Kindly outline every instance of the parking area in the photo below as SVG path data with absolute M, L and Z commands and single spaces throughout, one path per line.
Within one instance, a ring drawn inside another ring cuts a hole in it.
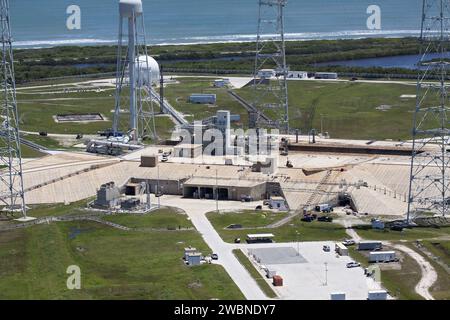
M 274 271 L 283 278 L 283 287 L 273 287 L 281 299 L 308 300 L 330 300 L 330 293 L 341 292 L 346 293 L 346 300 L 362 300 L 367 299 L 369 290 L 378 290 L 382 287 L 371 278 L 365 276 L 363 268 L 347 268 L 346 263 L 353 261 L 350 257 L 337 255 L 334 251 L 334 242 L 300 242 L 299 244 L 293 243 L 251 244 L 242 249 L 245 254 L 249 255 L 250 259 L 261 273 L 265 275 L 262 266 Z M 323 249 L 324 244 L 331 246 L 331 251 L 326 253 Z M 272 279 L 267 279 L 268 283 L 272 284 Z

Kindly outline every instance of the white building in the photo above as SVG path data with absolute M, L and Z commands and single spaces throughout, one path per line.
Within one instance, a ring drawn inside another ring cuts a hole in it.
M 396 259 L 396 255 L 395 251 L 373 251 L 375 252 L 370 252 L 369 257 L 369 262 L 390 262 L 395 260 Z
M 273 209 L 277 209 L 280 211 L 287 211 L 287 205 L 285 199 L 282 197 L 271 197 L 270 200 L 270 205 Z
M 315 79 L 338 79 L 338 74 L 333 72 L 316 72 L 315 75 Z
M 289 79 L 308 79 L 308 73 L 305 71 L 289 71 L 287 77 Z
M 261 69 L 260 71 L 259 69 L 257 76 L 262 79 L 269 79 L 273 77 L 275 77 L 276 74 L 274 69 Z
M 221 131 L 224 136 L 225 143 L 224 147 L 226 148 L 224 149 L 231 147 L 231 142 L 230 133 L 231 125 L 230 123 L 231 119 L 230 115 L 230 111 L 226 110 L 218 110 L 216 114 L 216 125 L 217 129 Z
M 218 80 L 214 80 L 214 87 L 221 88 L 226 86 L 230 84 L 230 80 L 228 79 L 216 79 Z
M 206 104 L 215 104 L 216 102 L 216 94 L 192 94 L 189 98 L 189 102 L 191 103 Z

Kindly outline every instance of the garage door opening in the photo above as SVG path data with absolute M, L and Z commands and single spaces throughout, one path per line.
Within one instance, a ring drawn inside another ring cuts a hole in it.
M 213 188 L 205 187 L 201 187 L 200 190 L 200 198 L 203 199 L 214 199 L 214 195 Z
M 228 189 L 224 188 L 218 188 L 218 199 L 221 200 L 228 200 L 229 198 L 229 196 Z
M 198 197 L 198 188 L 196 187 L 185 187 L 184 190 L 184 197 L 187 198 L 192 198 L 197 199 Z

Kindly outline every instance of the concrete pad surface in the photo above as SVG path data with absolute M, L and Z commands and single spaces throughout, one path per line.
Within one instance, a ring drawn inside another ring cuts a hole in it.
M 345 292 L 347 300 L 367 300 L 369 290 L 381 290 L 381 286 L 372 279 L 365 276 L 363 268 L 347 268 L 345 265 L 353 260 L 349 257 L 342 257 L 337 255 L 333 252 L 323 252 L 323 245 L 328 245 L 334 248 L 332 241 L 326 241 L 322 242 L 300 242 L 299 249 L 301 255 L 307 261 L 302 263 L 290 263 L 286 264 L 272 263 L 256 263 L 252 258 L 251 260 L 264 276 L 262 265 L 275 272 L 283 278 L 284 282 L 283 287 L 273 287 L 271 278 L 266 280 L 278 294 L 281 299 L 298 300 L 330 300 L 330 294 L 337 292 Z M 296 251 L 297 243 L 275 243 L 273 244 L 259 244 L 249 245 L 241 248 L 247 255 L 249 251 L 262 248 L 273 250 L 281 249 L 281 253 L 289 247 Z

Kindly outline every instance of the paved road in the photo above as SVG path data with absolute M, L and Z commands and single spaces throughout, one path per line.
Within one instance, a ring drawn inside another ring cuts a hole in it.
M 183 210 L 187 213 L 195 227 L 202 235 L 206 243 L 209 245 L 213 252 L 218 254 L 219 258 L 218 263 L 222 265 L 233 280 L 248 300 L 261 300 L 268 299 L 251 276 L 235 257 L 232 250 L 242 246 L 230 244 L 224 242 L 206 217 L 205 213 L 216 210 L 216 202 L 207 200 L 183 199 L 176 196 L 169 196 L 167 195 L 161 198 L 161 205 L 177 207 Z M 243 207 L 254 209 L 255 203 L 248 204 L 234 201 L 221 201 L 219 204 L 219 210 L 230 210 L 243 209 Z

